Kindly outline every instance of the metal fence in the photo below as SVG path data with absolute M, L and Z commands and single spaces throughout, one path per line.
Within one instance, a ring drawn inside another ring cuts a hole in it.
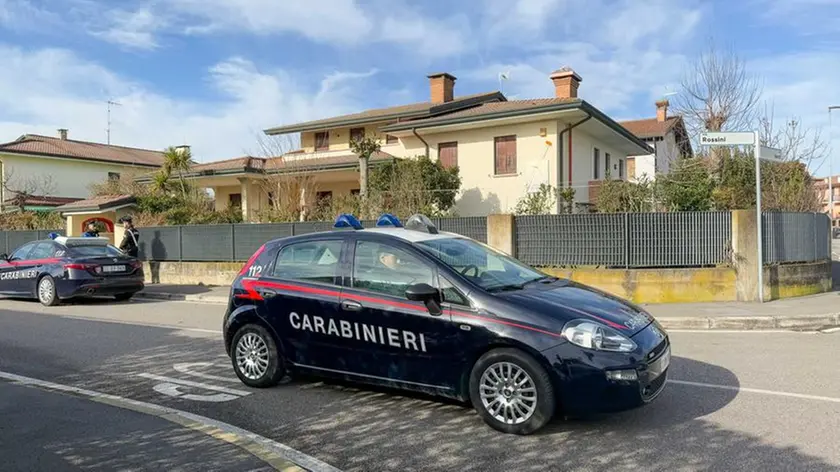
M 330 230 L 333 226 L 333 222 L 299 222 L 301 223 L 242 224 L 146 227 L 140 229 L 140 257 L 145 260 L 164 261 L 245 261 L 265 242 L 273 239 Z M 432 220 L 440 230 L 455 232 L 486 243 L 487 225 L 485 217 L 465 217 L 461 218 L 438 218 Z M 374 227 L 376 221 L 361 221 L 366 228 Z
M 30 231 L 0 231 L 0 253 L 10 254 L 12 252 L 17 248 L 29 242 L 42 239 L 47 239 L 50 233 L 57 233 L 60 235 L 65 235 L 65 230 L 34 230 Z
M 541 266 L 662 267 L 687 267 L 712 266 L 728 262 L 731 245 L 731 214 L 727 212 L 680 212 L 676 213 L 638 213 L 519 216 L 515 218 L 516 234 L 516 256 L 525 263 Z
M 817 213 L 767 212 L 762 215 L 763 245 L 763 258 L 765 264 L 804 262 L 824 260 L 831 258 L 831 222 L 827 214 Z

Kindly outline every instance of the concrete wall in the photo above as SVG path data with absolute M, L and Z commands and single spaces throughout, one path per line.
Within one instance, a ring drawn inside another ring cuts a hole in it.
M 240 262 L 235 263 L 221 262 L 144 262 L 145 280 L 147 284 L 158 283 L 166 284 L 193 285 L 201 284 L 208 285 L 230 285 L 244 264 Z M 143 238 L 141 229 L 141 240 Z
M 764 286 L 765 296 L 772 300 L 777 299 L 795 297 L 827 292 L 832 290 L 832 261 L 826 261 L 807 264 L 795 264 L 764 267 Z M 840 308 L 840 302 L 837 307 Z
M 587 203 L 591 201 L 589 191 L 589 182 L 595 180 L 594 151 L 597 147 L 600 152 L 600 180 L 604 180 L 606 173 L 606 154 L 610 153 L 611 159 L 610 179 L 619 179 L 617 167 L 620 160 L 626 166 L 626 155 L 608 146 L 576 128 L 572 133 L 572 141 L 573 155 L 571 172 L 572 176 L 572 186 L 576 189 L 575 202 Z M 564 183 L 568 184 L 568 177 L 569 169 L 564 169 Z M 568 141 L 564 147 L 564 155 L 568 150 Z M 563 158 L 568 163 L 568 154 Z
M 108 177 L 108 173 L 112 172 L 126 175 L 153 172 L 153 168 L 116 164 L 92 162 L 79 160 L 17 155 L 18 154 L 0 154 L 0 159 L 4 176 L 10 176 L 10 187 L 15 188 L 22 181 L 32 180 L 41 181 L 46 178 L 51 179 L 52 189 L 37 189 L 35 193 L 59 197 L 86 198 L 90 195 L 90 185 L 104 182 Z M 4 199 L 9 199 L 13 195 L 4 195 Z

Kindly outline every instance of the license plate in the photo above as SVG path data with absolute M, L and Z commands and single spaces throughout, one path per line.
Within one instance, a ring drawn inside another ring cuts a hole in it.
M 670 363 L 671 354 L 670 350 L 670 346 L 668 346 L 663 354 L 655 361 L 649 365 L 648 370 L 651 375 L 651 379 L 656 378 L 660 375 L 669 367 Z
M 121 272 L 125 272 L 127 266 L 123 265 L 112 265 L 110 266 L 103 266 L 102 271 L 108 273 Z

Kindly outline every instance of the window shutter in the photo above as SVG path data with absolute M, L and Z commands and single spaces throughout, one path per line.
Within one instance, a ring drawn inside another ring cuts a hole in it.
M 319 132 L 315 134 L 315 150 L 318 151 L 329 150 L 329 136 L 328 132 Z
M 365 128 L 352 128 L 350 131 L 350 138 L 351 142 L 354 141 L 359 141 L 363 139 L 365 135 Z
M 500 175 L 516 173 L 517 164 L 516 145 L 516 136 L 495 137 L 495 174 Z
M 451 168 L 458 165 L 457 156 L 458 158 L 457 147 L 457 142 L 449 142 L 447 143 L 440 143 L 438 146 L 438 158 L 444 168 Z

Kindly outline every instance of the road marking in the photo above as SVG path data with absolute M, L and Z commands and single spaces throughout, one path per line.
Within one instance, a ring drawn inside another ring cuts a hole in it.
M 812 395 L 803 394 L 768 390 L 733 386 L 695 382 L 669 379 L 667 382 L 676 384 L 699 387 L 752 393 L 776 396 L 780 396 L 787 397 L 836 403 L 840 403 L 840 398 Z
M 290 462 L 311 472 L 341 472 L 340 470 L 328 464 L 285 445 L 233 425 L 177 409 L 66 385 L 23 376 L 7 372 L 0 371 L 0 378 L 25 385 L 72 394 L 115 406 L 159 417 L 204 433 L 239 446 L 282 471 Z M 270 456 L 277 456 L 286 461 L 285 467 Z
M 220 387 L 213 385 L 186 380 L 179 379 L 148 373 L 139 373 L 137 376 L 149 379 L 161 381 L 161 382 L 178 384 L 185 386 L 189 386 L 238 396 L 245 396 L 250 395 L 251 392 L 233 389 L 225 387 Z
M 161 383 L 154 386 L 152 390 L 165 395 L 193 401 L 214 402 L 225 402 L 241 398 L 240 396 L 224 393 L 217 393 L 209 395 L 189 394 L 179 391 L 180 386 L 173 383 Z
M 833 328 L 829 328 L 821 330 L 820 332 L 824 334 L 831 334 L 835 333 L 840 332 L 840 327 L 835 327 Z
M 195 367 L 210 367 L 215 364 L 208 362 L 197 362 L 195 363 L 180 363 L 173 366 L 174 370 L 183 374 L 205 379 L 228 382 L 242 383 L 238 378 L 233 378 L 218 376 L 201 372 L 192 371 L 191 369 Z

